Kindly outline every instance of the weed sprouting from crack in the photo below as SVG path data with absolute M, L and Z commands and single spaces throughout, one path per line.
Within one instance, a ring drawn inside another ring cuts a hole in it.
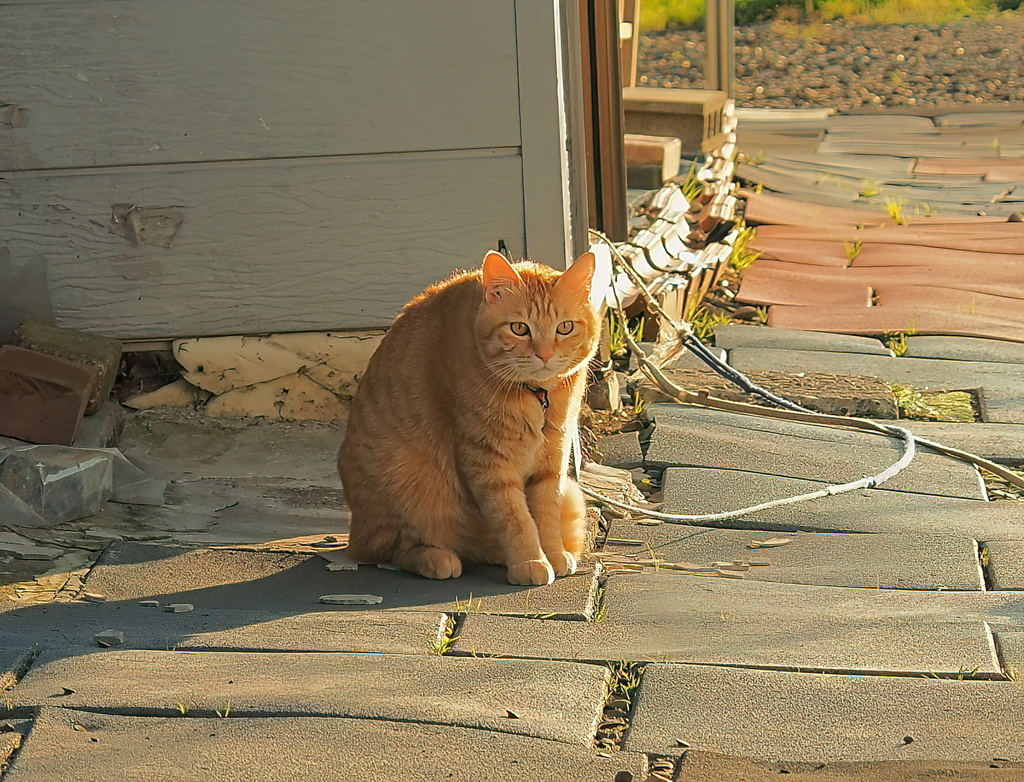
M 459 618 L 456 614 L 446 613 L 438 629 L 437 633 L 428 646 L 428 650 L 431 655 L 442 656 L 449 654 L 460 636 L 456 634 L 456 630 L 459 623 Z
M 620 750 L 629 727 L 637 689 L 640 683 L 645 662 L 615 661 L 608 664 L 609 671 L 606 686 L 606 695 L 602 717 L 595 736 L 595 744 L 600 751 Z

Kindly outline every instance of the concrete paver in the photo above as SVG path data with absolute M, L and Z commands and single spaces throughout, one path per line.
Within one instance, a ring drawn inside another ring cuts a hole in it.
M 648 465 L 675 465 L 752 471 L 785 477 L 843 483 L 880 472 L 898 459 L 902 450 L 897 440 L 859 432 L 683 405 L 658 404 L 650 407 L 656 425 L 645 459 Z M 931 453 L 920 453 L 910 466 L 885 484 L 885 489 L 985 500 L 985 491 L 977 469 L 965 463 Z
M 580 744 L 591 742 L 604 699 L 606 669 L 600 666 L 559 662 L 351 654 L 116 651 L 47 659 L 47 652 L 8 695 L 15 707 L 55 705 L 70 708 L 142 715 L 180 716 L 181 708 L 198 716 L 216 717 L 216 711 L 228 708 L 236 717 L 269 715 L 367 718 L 474 727 Z
M 621 782 L 644 779 L 646 757 L 629 751 L 602 758 L 591 748 L 484 730 L 389 721 L 334 718 L 267 717 L 263 718 L 133 717 L 86 713 L 52 707 L 42 709 L 29 737 L 4 782 L 107 782 L 112 779 L 134 782 L 172 779 L 176 782 L 209 782 L 216 779 L 237 782 L 277 782 L 372 779 L 412 782 L 450 782 L 453 778 L 512 782 L 559 779 L 568 782 Z
M 597 447 L 601 454 L 601 463 L 608 466 L 626 469 L 630 469 L 640 466 L 643 462 L 643 456 L 638 437 L 636 432 L 627 432 L 614 434 L 600 438 Z
M 898 424 L 908 429 L 918 436 L 945 445 L 961 449 L 999 463 L 1014 465 L 1024 464 L 1024 425 L 1004 423 L 958 423 L 919 421 L 899 421 Z
M 891 356 L 892 352 L 881 341 L 867 337 L 856 337 L 845 334 L 826 334 L 822 332 L 804 332 L 797 329 L 768 329 L 732 323 L 727 323 L 715 329 L 715 344 L 719 347 L 728 350 L 735 348 L 776 348 L 782 350 L 813 350 L 831 353 L 866 353 L 874 355 Z
M 965 337 L 947 336 L 909 336 L 907 340 L 906 357 L 959 360 L 999 363 L 1024 364 L 1024 345 L 1007 341 Z
M 1024 631 L 1016 630 L 1007 630 L 999 629 L 996 634 L 999 646 L 999 650 L 1007 676 L 1017 682 L 1024 681 Z
M 1024 773 L 1024 763 L 993 759 L 968 763 L 952 761 L 884 761 L 849 763 L 825 763 L 793 761 L 768 761 L 722 755 L 710 752 L 689 751 L 683 761 L 681 778 L 689 782 L 720 782 L 724 780 L 742 780 L 746 782 L 777 782 L 784 773 L 786 782 L 932 782 L 936 779 L 954 779 L 960 782 L 1006 782 Z
M 381 596 L 383 601 L 372 609 L 422 610 L 432 612 L 455 609 L 471 600 L 483 609 L 500 613 L 534 612 L 586 618 L 592 603 L 593 577 L 584 573 L 558 580 L 544 590 L 509 585 L 504 568 L 472 566 L 461 579 L 434 582 L 402 571 L 385 570 L 374 566 L 360 566 L 356 571 L 326 571 L 326 562 L 319 557 L 299 554 L 202 549 L 198 550 L 120 543 L 111 546 L 88 576 L 85 590 L 105 595 L 108 601 L 133 601 L 150 598 L 166 603 L 185 602 L 206 610 L 245 608 L 266 616 L 324 610 L 318 598 L 326 594 L 371 594 Z M 340 606 L 333 610 L 361 611 L 366 607 Z
M 1011 628 L 1024 626 L 1024 605 L 1010 593 L 944 592 L 823 587 L 755 582 L 660 571 L 609 577 L 605 593 L 606 612 L 603 622 L 585 623 L 522 620 L 470 614 L 466 618 L 454 648 L 459 652 L 591 660 L 644 660 L 843 671 L 935 673 L 955 674 L 965 667 L 997 675 L 1000 670 L 986 621 L 998 621 Z
M 661 751 L 683 739 L 694 748 L 769 760 L 797 759 L 813 762 L 893 760 L 988 761 L 997 757 L 1017 761 L 1024 759 L 1024 685 L 1002 682 L 941 680 L 927 678 L 854 676 L 715 668 L 667 664 L 647 666 L 637 701 L 634 722 L 625 746 L 634 751 Z
M 1024 518 L 1015 502 L 990 502 L 872 489 L 858 491 L 811 501 L 777 507 L 721 522 L 721 527 L 783 531 L 824 531 L 886 533 L 938 533 L 988 539 L 1014 539 L 1024 537 Z M 742 471 L 695 468 L 668 468 L 663 474 L 664 512 L 690 515 L 725 512 L 767 501 L 816 491 L 825 487 L 827 482 L 795 479 Z
M 982 544 L 987 555 L 988 563 L 986 568 L 991 588 L 997 590 L 1024 590 L 1024 539 L 1019 540 L 987 541 Z
M 669 562 L 687 562 L 701 564 L 759 559 L 769 561 L 771 565 L 751 567 L 745 574 L 746 580 L 839 587 L 856 587 L 881 589 L 980 590 L 984 588 L 978 561 L 978 543 L 973 538 L 923 535 L 821 533 L 789 533 L 785 537 L 790 543 L 768 549 L 755 549 L 748 546 L 752 540 L 767 540 L 771 535 L 739 530 L 682 527 L 677 525 L 641 526 L 626 520 L 614 520 L 610 533 L 611 537 L 644 540 L 644 547 L 609 546 L 605 549 L 661 558 Z
M 1003 363 L 914 358 L 892 358 L 876 356 L 753 348 L 739 348 L 730 352 L 730 363 L 740 370 L 810 371 L 868 375 L 894 382 L 932 389 L 956 390 L 983 389 L 984 420 L 997 423 L 1024 423 L 1024 378 L 1018 366 Z

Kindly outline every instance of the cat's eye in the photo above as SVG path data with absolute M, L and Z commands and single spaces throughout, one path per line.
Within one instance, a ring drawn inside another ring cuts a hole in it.
M 560 335 L 566 335 L 570 334 L 573 330 L 575 325 L 573 321 L 567 320 L 562 322 L 558 325 L 556 329 L 556 333 Z
M 530 332 L 529 326 L 523 322 L 511 322 L 509 326 L 512 333 L 518 336 L 527 336 Z

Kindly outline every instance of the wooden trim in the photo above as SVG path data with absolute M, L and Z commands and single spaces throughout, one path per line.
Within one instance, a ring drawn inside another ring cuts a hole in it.
M 707 89 L 723 91 L 730 97 L 734 94 L 735 74 L 735 48 L 734 44 L 735 16 L 734 0 L 708 0 L 706 10 L 706 61 L 705 66 Z
M 620 82 L 623 87 L 635 86 L 638 66 L 640 0 L 618 0 L 620 24 L 627 24 L 631 26 L 632 33 L 630 37 L 625 39 L 620 39 Z
M 624 241 L 627 237 L 626 191 L 623 134 L 623 117 L 619 62 L 619 33 L 617 0 L 579 0 L 581 17 L 585 26 L 582 32 L 583 50 L 584 94 L 587 116 L 586 150 L 590 225 L 602 231 L 614 241 Z
M 561 0 L 516 0 L 515 5 L 523 179 L 524 218 L 527 256 L 558 268 L 564 268 L 573 252 L 571 179 L 567 146 L 566 83 L 563 61 L 563 36 Z

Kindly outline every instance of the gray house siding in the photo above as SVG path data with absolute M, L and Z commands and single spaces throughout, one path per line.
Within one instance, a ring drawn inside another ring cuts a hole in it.
M 24 122 L 0 126 L 0 248 L 14 265 L 46 267 L 52 305 L 60 324 L 128 339 L 381 327 L 410 296 L 456 267 L 473 265 L 500 236 L 513 250 L 560 266 L 572 242 L 562 51 L 565 31 L 556 0 L 447 0 L 443 3 L 411 3 L 406 0 L 304 0 L 287 4 L 262 0 L 80 0 L 73 2 L 0 3 L 0 102 L 22 107 Z

